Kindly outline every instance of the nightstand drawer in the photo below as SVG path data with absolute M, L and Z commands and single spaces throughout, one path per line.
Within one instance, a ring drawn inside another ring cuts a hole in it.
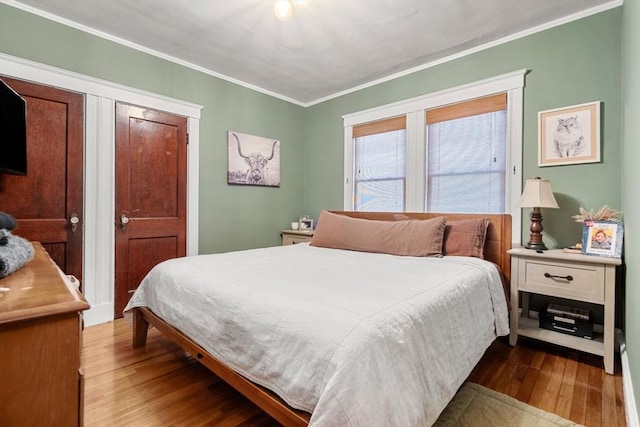
M 553 296 L 562 297 L 596 303 L 604 303 L 604 267 L 594 264 L 562 262 L 564 263 L 543 262 L 529 259 L 518 259 L 523 264 L 519 270 L 521 275 L 519 290 Z
M 287 235 L 283 236 L 283 245 L 288 245 L 302 243 L 311 241 L 311 236 L 292 236 Z
M 313 230 L 309 231 L 289 230 L 281 230 L 282 241 L 282 245 L 289 245 L 308 242 L 312 241 L 313 234 Z

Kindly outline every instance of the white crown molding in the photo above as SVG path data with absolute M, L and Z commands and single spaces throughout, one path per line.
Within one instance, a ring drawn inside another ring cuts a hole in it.
M 45 11 L 18 2 L 13 0 L 0 0 L 0 2 L 24 11 L 58 23 L 87 33 L 124 46 L 177 64 L 229 82 L 300 106 L 304 106 L 304 104 L 296 100 L 260 87 L 217 72 L 180 59 L 146 47 L 116 36 L 109 34 Z
M 544 24 L 464 51 L 459 53 L 406 70 L 342 91 L 305 103 L 260 87 L 174 57 L 145 47 L 129 41 L 41 10 L 18 2 L 14 0 L 0 0 L 0 2 L 16 8 L 102 38 L 122 45 L 166 60 L 206 74 L 282 100 L 303 107 L 308 107 L 386 82 L 424 70 L 469 55 L 537 33 L 546 30 L 615 8 L 623 5 L 623 0 L 613 0 L 606 3 Z
M 621 6 L 624 0 L 612 0 L 611 2 L 570 15 L 550 22 L 485 44 L 425 64 L 384 77 L 332 95 L 309 102 L 304 105 L 306 107 L 321 103 L 338 97 L 364 89 L 383 83 L 452 61 L 469 55 L 525 37 L 593 15 Z

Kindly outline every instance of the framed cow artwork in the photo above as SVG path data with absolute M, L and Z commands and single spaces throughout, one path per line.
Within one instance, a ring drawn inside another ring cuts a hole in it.
M 228 131 L 228 184 L 263 186 L 280 187 L 280 141 L 269 138 L 255 136 L 233 131 Z

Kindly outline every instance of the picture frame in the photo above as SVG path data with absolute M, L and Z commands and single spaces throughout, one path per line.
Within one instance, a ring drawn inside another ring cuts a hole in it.
M 309 231 L 313 230 L 314 223 L 313 219 L 305 215 L 299 218 L 299 230 L 302 231 Z
M 246 185 L 259 186 L 280 187 L 280 141 L 233 131 L 227 131 L 228 161 L 227 183 L 235 185 Z
M 624 224 L 620 221 L 610 221 L 586 220 L 584 222 L 582 238 L 582 248 L 581 250 L 583 254 L 609 257 L 620 258 L 622 254 L 622 248 L 624 229 Z
M 588 163 L 596 163 L 601 161 L 600 136 L 600 101 L 593 102 L 538 112 L 538 167 Z

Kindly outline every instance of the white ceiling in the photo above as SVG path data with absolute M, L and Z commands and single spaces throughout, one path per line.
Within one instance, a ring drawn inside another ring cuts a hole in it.
M 509 40 L 620 5 L 623 0 L 310 0 L 308 5 L 296 7 L 290 20 L 283 22 L 276 19 L 273 12 L 274 0 L 19 0 L 0 0 L 4 2 L 64 23 L 178 62 L 217 76 L 302 105 L 310 105 L 349 91 L 414 71 L 456 56 Z

